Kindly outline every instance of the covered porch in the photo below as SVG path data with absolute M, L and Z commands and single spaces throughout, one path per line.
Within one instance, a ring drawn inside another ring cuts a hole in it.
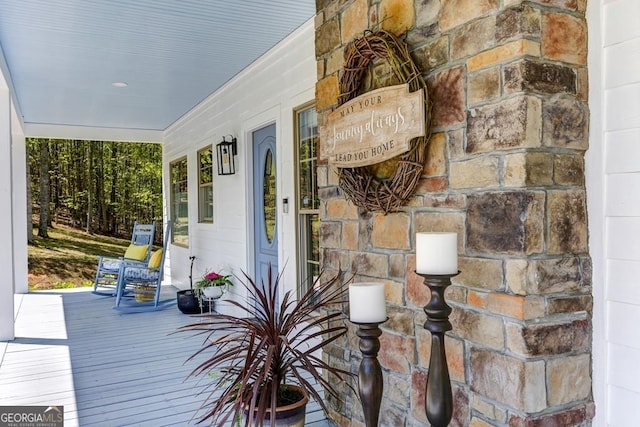
M 190 371 L 196 366 L 196 362 L 186 362 L 187 358 L 199 348 L 203 339 L 190 333 L 172 334 L 181 326 L 194 322 L 197 318 L 184 315 L 176 308 L 147 313 L 125 314 L 112 309 L 114 298 L 93 295 L 86 289 L 68 289 L 15 295 L 15 316 L 16 340 L 9 342 L 0 342 L 0 405 L 33 406 L 64 406 L 64 426 L 117 425 L 165 426 L 196 425 L 198 410 L 209 393 L 206 389 L 207 378 L 187 378 Z M 314 427 L 331 426 L 315 401 L 307 406 L 306 425 Z M 162 292 L 175 293 L 175 288 L 167 285 Z

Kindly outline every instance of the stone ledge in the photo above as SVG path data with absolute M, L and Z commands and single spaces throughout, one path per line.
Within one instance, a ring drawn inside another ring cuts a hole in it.
M 468 196 L 468 208 L 466 221 L 467 251 L 471 254 L 530 254 L 541 253 L 544 248 L 544 221 L 545 193 L 537 191 L 507 191 L 503 192 L 495 192 L 475 193 Z
M 540 57 L 540 44 L 534 41 L 525 39 L 521 39 L 508 43 L 480 53 L 472 57 L 467 60 L 467 67 L 469 72 L 473 72 L 483 68 L 497 64 L 506 62 L 513 59 L 527 56 Z
M 548 415 L 539 416 L 511 415 L 509 419 L 509 427 L 535 427 L 558 426 L 573 426 L 586 425 L 595 415 L 595 405 L 591 403 L 586 404 L 582 404 L 577 407 L 566 409 L 560 412 Z
M 542 146 L 542 104 L 540 99 L 530 96 L 519 96 L 500 101 L 496 103 L 471 109 L 467 117 L 467 153 L 494 152 L 498 150 L 510 150 L 526 148 L 536 148 Z
M 588 351 L 590 347 L 591 333 L 591 322 L 585 319 L 572 321 L 560 320 L 556 323 L 522 325 L 515 323 L 508 323 L 506 327 L 506 346 L 509 351 L 522 356 L 529 357 L 546 356 Z
M 537 412 L 546 408 L 545 365 L 544 361 L 525 361 L 484 349 L 472 348 L 470 356 L 470 370 L 471 374 L 470 383 L 472 391 L 477 392 L 493 400 L 506 403 L 513 408 L 527 412 Z

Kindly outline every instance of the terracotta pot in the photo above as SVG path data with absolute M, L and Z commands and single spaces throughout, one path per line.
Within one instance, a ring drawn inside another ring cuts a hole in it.
M 283 427 L 304 427 L 305 423 L 306 405 L 309 400 L 308 394 L 306 392 L 301 386 L 286 384 L 281 387 L 293 389 L 299 393 L 302 397 L 299 401 L 283 406 L 276 408 L 275 424 L 271 424 L 271 411 L 268 407 L 263 425 L 263 426 L 268 427 L 272 426 Z M 248 411 L 245 411 L 244 417 L 246 417 Z M 255 425 L 255 418 L 254 421 L 251 425 Z

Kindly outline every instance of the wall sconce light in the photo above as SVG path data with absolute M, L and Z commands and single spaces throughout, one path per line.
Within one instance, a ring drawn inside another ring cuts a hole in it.
M 229 134 L 232 140 L 226 141 L 225 136 L 223 136 L 223 141 L 216 145 L 217 156 L 218 175 L 231 175 L 235 174 L 235 155 L 237 155 L 237 139 Z

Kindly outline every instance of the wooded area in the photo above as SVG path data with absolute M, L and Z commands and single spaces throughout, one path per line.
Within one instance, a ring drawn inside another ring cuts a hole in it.
M 144 143 L 40 139 L 32 138 L 27 140 L 28 152 L 28 182 L 30 186 L 28 205 L 39 218 L 38 236 L 47 237 L 47 228 L 53 223 L 61 223 L 90 232 L 104 235 L 129 237 L 135 221 L 149 223 L 154 220 L 158 223 L 156 238 L 162 241 L 162 148 L 160 144 Z M 33 233 L 29 230 L 30 242 Z M 46 205 L 50 209 L 40 209 Z

